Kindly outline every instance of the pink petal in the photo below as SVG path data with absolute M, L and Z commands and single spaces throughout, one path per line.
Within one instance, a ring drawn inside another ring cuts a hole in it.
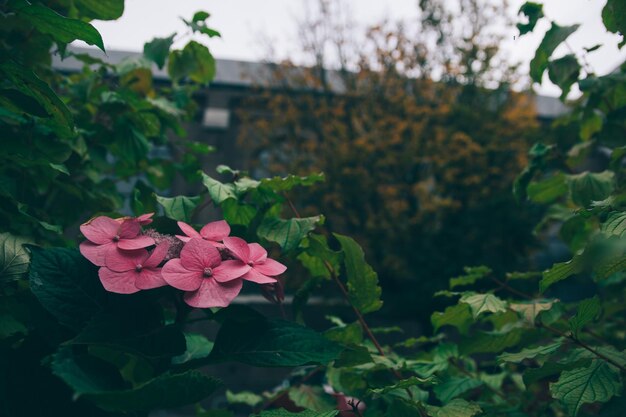
M 100 266 L 104 266 L 106 263 L 106 255 L 108 251 L 115 247 L 111 242 L 106 244 L 100 245 L 87 241 L 85 241 L 80 244 L 79 248 L 82 255 L 91 262 L 95 265 Z
M 147 249 L 142 249 L 130 251 L 126 251 L 115 248 L 110 249 L 105 256 L 105 266 L 115 272 L 123 272 L 133 270 L 135 269 L 137 265 L 143 265 L 149 255 Z
M 117 234 L 120 224 L 113 219 L 103 216 L 99 216 L 80 226 L 80 229 L 83 235 L 90 241 L 97 244 L 105 244 L 110 242 Z
M 247 242 L 240 238 L 236 237 L 225 237 L 223 240 L 225 246 L 232 254 L 243 262 L 247 264 L 250 260 L 250 251 Z
M 205 239 L 215 241 L 221 241 L 230 234 L 230 227 L 226 221 L 222 220 L 220 221 L 210 222 L 203 227 L 200 231 L 200 235 Z
M 138 236 L 141 231 L 141 227 L 139 223 L 136 219 L 124 219 L 119 227 L 118 234 L 121 239 L 132 239 Z
M 98 274 L 102 284 L 107 291 L 122 294 L 130 294 L 138 292 L 140 290 L 134 285 L 135 279 L 135 272 L 131 271 L 119 273 L 111 270 L 105 267 L 101 267 Z
M 252 268 L 252 269 L 242 276 L 242 279 L 246 280 L 260 284 L 265 284 L 276 283 L 277 281 L 276 279 L 265 275 Z
M 145 235 L 141 235 L 134 238 L 126 238 L 120 239 L 117 243 L 117 247 L 124 250 L 133 250 L 145 248 L 155 244 L 154 238 Z
M 137 217 L 136 218 L 140 225 L 145 225 L 149 224 L 153 222 L 152 215 L 153 217 L 154 213 L 146 213 L 148 214 L 144 214 Z
M 254 262 L 255 263 L 260 262 L 264 262 L 267 257 L 267 252 L 260 244 L 256 243 L 251 243 L 247 246 L 249 247 L 250 255 L 250 260 Z
M 143 290 L 156 288 L 166 286 L 167 282 L 162 277 L 161 269 L 156 269 L 148 268 L 142 270 L 138 275 L 135 282 L 136 287 Z
M 254 264 L 254 269 L 259 272 L 265 275 L 272 276 L 280 275 L 286 271 L 287 267 L 284 265 L 268 257 L 263 263 Z
M 183 232 L 183 233 L 191 238 L 201 238 L 201 235 L 194 228 L 187 224 L 181 221 L 178 221 L 177 223 L 179 227 Z
M 179 235 L 176 235 L 176 237 L 180 240 L 184 242 L 189 242 L 187 241 L 191 240 L 191 237 Z
M 184 299 L 187 304 L 193 307 L 201 308 L 224 307 L 228 306 L 231 302 L 239 293 L 242 287 L 242 280 L 235 280 L 221 284 L 212 279 L 205 279 L 200 287 L 197 291 L 185 293 Z
M 167 262 L 162 269 L 161 272 L 163 279 L 170 285 L 178 289 L 186 291 L 192 291 L 197 290 L 204 279 L 202 271 L 194 270 L 191 271 L 185 268 L 178 257 Z
M 180 258 L 183 266 L 189 270 L 202 271 L 207 267 L 217 267 L 221 262 L 221 256 L 217 249 L 208 242 L 201 239 L 195 238 L 187 242 L 181 251 Z
M 213 274 L 212 276 L 216 281 L 221 282 L 227 282 L 239 278 L 251 269 L 250 266 L 238 260 L 225 260 L 218 266 L 212 270 Z
M 169 249 L 170 245 L 168 241 L 163 241 L 158 245 L 156 246 L 149 256 L 143 263 L 143 267 L 155 268 L 161 263 L 166 256 Z

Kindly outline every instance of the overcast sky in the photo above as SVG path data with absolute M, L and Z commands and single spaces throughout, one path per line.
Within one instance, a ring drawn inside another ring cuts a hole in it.
M 232 0 L 225 1 L 211 0 L 126 0 L 125 12 L 121 19 L 111 22 L 93 22 L 102 35 L 107 49 L 141 51 L 144 43 L 155 37 L 164 37 L 185 28 L 179 17 L 189 18 L 196 10 L 205 10 L 211 13 L 209 25 L 222 33 L 222 39 L 213 39 L 208 44 L 214 55 L 219 58 L 255 61 L 267 58 L 266 40 L 271 40 L 272 46 L 280 59 L 298 53 L 293 41 L 297 32 L 297 21 L 305 12 L 307 3 L 317 0 Z M 545 0 L 544 5 L 545 14 L 562 25 L 580 23 L 581 27 L 569 38 L 568 43 L 575 51 L 601 43 L 605 46 L 587 56 L 589 63 L 599 75 L 609 72 L 626 59 L 626 47 L 620 52 L 616 46 L 619 37 L 606 32 L 601 22 L 600 13 L 607 0 Z M 345 0 L 352 13 L 352 18 L 358 26 L 365 26 L 379 22 L 382 18 L 399 19 L 409 19 L 416 14 L 417 0 Z M 513 40 L 518 31 L 514 27 L 508 28 L 506 40 L 502 47 L 512 62 L 521 61 L 525 69 L 549 24 L 544 21 L 534 34 Z M 548 84 L 536 89 L 542 94 L 559 95 L 559 89 Z M 515 14 L 524 0 L 509 0 L 511 13 Z M 564 54 L 567 50 L 562 46 L 556 53 Z

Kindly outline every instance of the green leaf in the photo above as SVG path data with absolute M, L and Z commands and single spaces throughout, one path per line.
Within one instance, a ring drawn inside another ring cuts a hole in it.
M 215 391 L 222 383 L 218 380 L 204 375 L 196 370 L 178 374 L 171 374 L 167 373 L 159 376 L 131 389 L 115 390 L 103 383 L 103 375 L 88 360 L 75 357 L 70 348 L 63 348 L 53 356 L 52 367 L 53 373 L 65 381 L 75 392 L 77 396 L 85 397 L 104 409 L 113 412 L 125 412 L 149 410 L 160 408 L 172 408 L 200 401 Z
M 433 390 L 438 399 L 444 403 L 448 403 L 453 399 L 470 390 L 480 386 L 484 383 L 477 379 L 461 376 L 455 376 L 444 379 L 433 388 Z
M 353 306 L 364 314 L 376 311 L 381 308 L 383 303 L 380 298 L 382 291 L 378 283 L 378 278 L 377 274 L 370 265 L 366 263 L 363 250 L 352 238 L 334 233 L 335 238 L 339 241 L 344 254 L 344 262 L 347 278 L 347 288 L 350 301 Z
M 257 213 L 256 207 L 246 204 L 240 204 L 235 198 L 228 198 L 221 203 L 222 210 L 224 219 L 230 224 L 234 224 L 248 226 Z
M 565 371 L 561 375 L 558 381 L 550 384 L 550 391 L 553 397 L 562 401 L 568 410 L 569 414 L 575 416 L 577 415 L 582 405 L 587 403 L 606 402 L 611 399 L 614 395 L 620 395 L 622 390 L 622 385 L 619 373 L 602 360 L 592 360 L 590 365 L 586 367 Z
M 25 276 L 28 271 L 30 259 L 28 252 L 21 246 L 32 242 L 24 237 L 17 237 L 5 232 L 0 234 L 0 283 L 4 283 L 12 281 L 18 280 Z
M 192 22 L 197 22 L 204 21 L 210 17 L 210 15 L 208 12 L 204 11 L 199 11 L 195 13 L 192 18 Z
M 82 327 L 93 315 L 101 310 L 105 301 L 107 294 L 98 278 L 97 268 L 88 261 L 76 249 L 58 248 L 46 249 L 30 246 L 31 256 L 31 263 L 29 277 L 31 290 L 41 304 L 63 324 L 75 329 Z
M 541 292 L 545 292 L 545 290 L 555 283 L 565 279 L 580 272 L 583 266 L 581 257 L 577 255 L 573 257 L 573 259 L 567 262 L 554 264 L 550 269 L 544 271 L 542 279 L 539 284 Z
M 528 23 L 519 23 L 516 25 L 521 35 L 523 35 L 533 30 L 538 20 L 544 16 L 542 7 L 544 6 L 538 3 L 530 2 L 525 2 L 518 11 L 518 15 L 523 13 L 528 19 Z
M 168 37 L 164 38 L 155 38 L 151 41 L 144 44 L 143 51 L 144 56 L 148 59 L 154 62 L 159 68 L 163 68 L 176 34 L 173 34 Z
M 286 177 L 281 177 L 265 178 L 261 180 L 261 185 L 276 192 L 283 192 L 288 191 L 297 186 L 311 186 L 318 182 L 323 182 L 325 179 L 323 172 L 302 177 L 301 176 L 289 175 Z
M 362 342 L 363 338 L 363 331 L 361 325 L 357 322 L 355 322 L 350 324 L 341 326 L 334 327 L 329 329 L 324 332 L 324 336 L 330 340 L 338 342 L 344 344 L 357 344 Z
M 626 212 L 614 212 L 609 215 L 607 220 L 602 224 L 601 229 L 602 233 L 609 236 L 615 235 L 621 237 L 626 234 Z
M 599 173 L 584 172 L 579 175 L 569 175 L 570 190 L 573 202 L 583 207 L 589 207 L 593 201 L 600 201 L 604 200 L 610 196 L 614 189 L 614 175 L 610 170 Z
M 488 275 L 491 274 L 492 270 L 485 266 L 478 266 L 476 267 L 464 267 L 465 275 L 460 276 L 456 277 L 450 279 L 450 288 L 452 289 L 458 286 L 464 286 L 473 284 L 477 281 L 484 278 Z
M 626 4 L 621 0 L 608 0 L 602 11 L 602 16 L 603 22 L 607 30 L 614 33 L 619 33 L 622 35 L 626 35 Z M 620 46 L 620 48 L 623 44 L 623 40 Z
M 515 328 L 512 330 L 501 330 L 489 332 L 477 332 L 470 338 L 464 340 L 459 346 L 461 353 L 467 355 L 475 353 L 497 353 L 516 345 L 521 341 L 522 336 L 524 333 L 524 329 L 520 328 Z
M 426 405 L 426 410 L 431 417 L 471 417 L 482 412 L 482 409 L 477 404 L 468 402 L 458 398 L 453 400 L 441 407 Z
M 191 41 L 181 50 L 175 50 L 170 53 L 168 63 L 168 73 L 173 80 L 177 81 L 187 77 L 196 83 L 207 84 L 215 78 L 216 68 L 215 60 L 207 47 L 195 41 Z
M 282 219 L 269 217 L 265 217 L 257 230 L 257 235 L 261 238 L 278 243 L 285 251 L 289 251 L 299 246 L 301 241 L 315 228 L 317 224 L 322 224 L 324 220 L 324 216 L 317 216 L 304 218 Z
M 339 411 L 336 410 L 324 412 L 319 412 L 308 410 L 293 413 L 281 408 L 276 410 L 263 411 L 259 414 L 256 414 L 252 417 L 334 417 L 338 415 Z
M 552 26 L 546 33 L 544 37 L 536 51 L 534 58 L 530 61 L 530 76 L 534 82 L 541 83 L 543 73 L 548 66 L 549 59 L 554 51 L 562 42 L 566 40 L 569 35 L 576 31 L 579 25 L 566 26 L 562 27 L 552 21 Z
M 39 32 L 50 35 L 57 41 L 66 44 L 78 39 L 90 44 L 99 47 L 103 52 L 105 50 L 100 33 L 90 24 L 76 19 L 67 18 L 46 7 L 39 4 L 30 4 L 24 1 L 22 5 L 16 8 L 17 14 L 30 22 Z
M 387 394 L 393 391 L 400 390 L 405 390 L 409 388 L 421 385 L 432 382 L 432 378 L 425 378 L 425 379 L 414 376 L 411 376 L 396 383 L 391 385 L 385 386 L 381 388 L 374 388 L 369 390 L 369 392 L 375 395 L 380 396 Z
M 460 302 L 468 304 L 472 312 L 473 317 L 475 318 L 479 317 L 481 313 L 488 312 L 496 313 L 501 312 L 505 312 L 507 307 L 507 303 L 496 296 L 492 294 L 476 294 L 472 295 L 465 295 L 461 297 Z
M 546 361 L 540 368 L 530 368 L 525 371 L 523 375 L 523 380 L 526 385 L 529 385 L 535 382 L 560 373 L 566 370 L 570 370 L 589 365 L 592 361 L 589 359 L 581 359 L 570 362 L 560 362 Z
M 588 323 L 596 319 L 601 311 L 601 304 L 597 295 L 592 298 L 587 299 L 580 302 L 576 315 L 569 320 L 570 329 L 576 338 L 579 331 Z
M 156 198 L 157 202 L 164 208 L 165 216 L 176 221 L 191 222 L 192 215 L 195 209 L 203 198 L 199 196 L 192 197 L 182 196 L 171 197 L 173 198 L 162 197 L 157 195 Z
M 449 325 L 457 328 L 461 334 L 466 334 L 472 322 L 473 322 L 472 315 L 469 305 L 464 303 L 447 307 L 443 312 L 434 312 L 431 317 L 431 322 L 435 331 L 444 326 Z
M 213 362 L 236 361 L 255 366 L 280 367 L 300 366 L 307 364 L 325 364 L 337 358 L 343 349 L 340 345 L 327 339 L 322 335 L 310 329 L 290 322 L 275 320 L 256 319 L 247 321 L 243 323 L 227 320 L 222 324 L 209 359 Z
M 543 311 L 547 311 L 551 309 L 555 302 L 554 300 L 532 300 L 527 302 L 511 303 L 509 304 L 509 308 L 514 311 L 520 314 L 524 319 L 526 321 L 532 324 L 534 324 L 537 316 Z
M 227 199 L 231 198 L 235 199 L 237 198 L 233 184 L 224 184 L 219 181 L 212 178 L 206 174 L 202 173 L 202 181 L 204 185 L 207 189 L 210 196 L 215 204 L 220 204 Z
M 528 198 L 535 203 L 544 204 L 548 204 L 553 202 L 563 195 L 569 190 L 565 175 L 559 172 L 558 174 L 554 175 L 547 179 L 537 182 L 532 182 L 528 185 L 527 190 Z
M 91 19 L 104 20 L 117 20 L 123 15 L 124 9 L 124 0 L 75 0 L 74 3 L 83 16 Z
M 334 410 L 337 407 L 334 399 L 325 393 L 321 387 L 305 385 L 298 385 L 300 386 L 289 388 L 289 397 L 296 405 L 296 406 L 318 412 L 325 412 Z
M 549 79 L 555 84 L 562 89 L 561 100 L 564 101 L 571 88 L 572 85 L 578 81 L 581 67 L 575 55 L 571 54 L 554 60 L 549 63 L 548 70 Z
M 533 359 L 539 356 L 545 356 L 553 353 L 557 351 L 562 345 L 562 339 L 555 342 L 547 345 L 531 348 L 526 348 L 516 353 L 510 353 L 506 352 L 499 355 L 497 359 L 501 362 L 520 363 L 527 359 Z
M 248 391 L 242 391 L 237 393 L 227 390 L 226 393 L 226 399 L 229 404 L 244 404 L 253 407 L 263 402 L 263 397 L 252 392 Z
M 214 344 L 201 334 L 189 333 L 185 333 L 186 350 L 183 354 L 172 358 L 172 364 L 182 364 L 190 361 L 207 357 L 210 353 Z
M 70 174 L 67 168 L 64 164 L 61 164 L 49 163 L 49 166 L 55 170 L 62 173 L 66 175 L 70 175 Z
M 595 268 L 595 274 L 594 279 L 597 281 L 603 280 L 619 272 L 626 270 L 626 255 L 620 255 L 622 256 L 613 257 L 602 261 L 597 264 Z

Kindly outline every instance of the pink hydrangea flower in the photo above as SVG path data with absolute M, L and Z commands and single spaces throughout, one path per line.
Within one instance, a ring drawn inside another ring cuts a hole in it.
M 184 300 L 188 305 L 199 308 L 222 307 L 228 306 L 241 290 L 242 284 L 240 277 L 250 270 L 250 266 L 238 260 L 222 260 L 219 251 L 208 241 L 198 238 L 192 238 L 183 248 L 179 258 L 168 261 L 162 269 L 162 276 L 169 285 L 185 291 Z
M 104 287 L 107 291 L 124 294 L 130 294 L 142 290 L 157 288 L 168 284 L 163 280 L 159 266 L 164 259 L 167 253 L 169 244 L 166 241 L 160 244 L 150 253 L 145 249 L 141 249 L 130 251 L 126 251 L 119 249 L 110 250 L 105 257 L 106 266 L 99 269 L 99 277 Z
M 176 235 L 182 242 L 187 242 L 193 238 L 198 238 L 206 240 L 214 246 L 219 248 L 223 248 L 222 240 L 230 234 L 230 227 L 226 221 L 223 220 L 219 221 L 211 222 L 206 225 L 198 232 L 191 226 L 181 221 L 177 222 L 178 225 L 186 236 Z
M 156 244 L 153 238 L 139 234 L 141 233 L 140 221 L 133 219 L 123 219 L 121 222 L 105 216 L 99 216 L 80 226 L 80 230 L 88 240 L 80 244 L 80 251 L 82 255 L 94 264 L 98 266 L 105 266 L 105 258 L 108 251 L 117 248 L 125 250 L 135 250 L 144 248 Z
M 286 266 L 272 259 L 267 257 L 267 252 L 262 246 L 257 243 L 253 243 L 249 244 L 242 239 L 237 237 L 225 237 L 223 240 L 225 246 L 235 257 L 251 267 L 249 271 L 240 278 L 261 284 L 265 284 L 276 283 L 277 281 L 273 276 L 280 275 L 286 271 Z

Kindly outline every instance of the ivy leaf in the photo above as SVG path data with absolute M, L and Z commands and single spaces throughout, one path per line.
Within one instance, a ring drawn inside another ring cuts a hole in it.
M 479 317 L 481 313 L 488 312 L 496 313 L 501 312 L 506 312 L 507 304 L 505 301 L 492 294 L 475 294 L 473 295 L 465 295 L 461 297 L 460 302 L 468 304 L 472 312 L 473 317 L 475 318 Z
M 549 63 L 548 70 L 549 79 L 555 84 L 561 88 L 562 92 L 560 99 L 564 101 L 571 88 L 572 85 L 578 81 L 581 67 L 575 55 L 569 54 L 565 56 L 554 60 Z
M 426 410 L 431 417 L 471 417 L 482 412 L 482 409 L 477 404 L 468 402 L 462 399 L 456 398 L 441 407 L 426 405 Z
M 16 9 L 17 14 L 32 23 L 39 32 L 50 35 L 57 41 L 66 44 L 78 39 L 83 41 L 91 45 L 95 45 L 103 51 L 105 50 L 100 33 L 90 24 L 80 20 L 68 18 L 61 15 L 49 8 L 38 4 L 30 4 L 25 1 L 19 1 L 20 5 Z
M 211 198 L 215 204 L 220 204 L 229 198 L 237 199 L 237 198 L 233 184 L 224 184 L 219 181 L 212 178 L 206 174 L 202 173 L 202 181 L 204 185 L 207 189 Z
M 614 212 L 609 215 L 607 220 L 602 224 L 601 229 L 602 233 L 608 236 L 614 236 L 622 237 L 626 232 L 626 212 Z
M 299 407 L 319 412 L 327 412 L 335 409 L 336 405 L 334 399 L 325 394 L 321 387 L 305 385 L 304 384 L 289 389 L 289 398 Z
M 484 383 L 477 379 L 461 376 L 460 377 L 454 376 L 453 377 L 449 377 L 443 380 L 434 387 L 433 390 L 438 399 L 444 403 L 448 403 L 453 399 L 470 390 L 480 386 Z
M 280 367 L 299 366 L 309 364 L 325 364 L 337 358 L 343 349 L 341 345 L 327 339 L 322 335 L 308 328 L 289 322 L 278 320 L 254 319 L 243 323 L 227 320 L 222 324 L 209 359 L 212 362 L 236 361 L 255 366 Z
M 592 321 L 597 318 L 600 313 L 601 309 L 600 301 L 597 295 L 592 298 L 581 301 L 578 308 L 576 315 L 569 320 L 570 328 L 573 334 L 577 337 L 579 331 L 588 323 Z
M 557 47 L 571 34 L 576 31 L 579 25 L 565 26 L 562 27 L 553 22 L 551 28 L 546 33 L 544 37 L 536 51 L 534 58 L 530 61 L 530 76 L 534 82 L 541 83 L 543 73 L 548 66 L 549 58 Z
M 518 23 L 516 26 L 520 32 L 520 36 L 532 31 L 539 19 L 544 16 L 542 7 L 544 6 L 538 3 L 532 2 L 525 2 L 521 7 L 517 14 L 524 14 L 528 19 L 528 23 Z
M 477 281 L 484 278 L 492 272 L 490 268 L 480 265 L 482 266 L 470 267 L 464 267 L 465 275 L 453 278 L 450 279 L 450 289 L 460 286 L 472 285 Z
M 191 222 L 191 218 L 194 210 L 203 199 L 199 196 L 192 197 L 182 196 L 178 196 L 170 198 L 166 197 L 157 196 L 156 197 L 157 202 L 164 208 L 165 216 L 176 221 L 182 221 L 187 223 Z
M 527 188 L 527 194 L 529 199 L 535 203 L 544 204 L 548 204 L 553 202 L 564 194 L 569 190 L 565 174 L 559 173 L 547 179 L 537 182 L 531 182 Z
M 289 251 L 299 246 L 301 241 L 306 237 L 308 233 L 315 229 L 317 224 L 322 224 L 324 220 L 323 216 L 319 215 L 313 217 L 288 219 L 288 220 L 277 218 L 265 217 L 257 229 L 257 235 L 261 238 L 278 243 L 285 251 Z
M 143 51 L 144 56 L 148 59 L 154 62 L 160 69 L 164 67 L 165 63 L 174 40 L 175 34 L 173 34 L 168 37 L 164 38 L 155 38 L 151 41 L 144 44 Z
M 581 256 L 577 255 L 570 261 L 562 263 L 557 263 L 543 273 L 543 277 L 539 284 L 541 292 L 545 292 L 545 290 L 555 283 L 565 279 L 580 272 L 583 266 Z
M 457 328 L 461 334 L 466 334 L 472 322 L 473 322 L 472 315 L 469 305 L 463 303 L 448 307 L 442 312 L 436 312 L 431 315 L 431 322 L 435 331 L 444 326 L 449 325 Z
M 620 395 L 622 388 L 622 384 L 620 378 L 619 373 L 602 360 L 592 360 L 590 365 L 586 367 L 565 371 L 561 375 L 558 381 L 550 384 L 550 391 L 553 397 L 562 401 L 568 410 L 569 415 L 577 416 L 582 404 L 598 402 L 606 402 L 611 399 L 614 395 Z
M 324 412 L 318 412 L 310 410 L 306 410 L 299 412 L 292 413 L 281 408 L 276 410 L 263 411 L 259 414 L 255 414 L 255 415 L 251 417 L 336 417 L 340 411 L 336 410 Z
M 82 16 L 92 19 L 103 20 L 116 20 L 122 16 L 124 11 L 124 0 L 75 0 L 74 3 L 80 12 Z
M 334 235 L 341 245 L 344 255 L 344 262 L 347 278 L 347 287 L 350 300 L 353 306 L 359 310 L 364 314 L 379 310 L 383 304 L 380 298 L 382 290 L 378 284 L 378 278 L 377 274 L 370 265 L 366 263 L 362 248 L 351 238 L 335 233 Z
M 257 213 L 256 207 L 246 204 L 240 204 L 236 199 L 228 198 L 221 203 L 222 212 L 225 220 L 230 224 L 234 224 L 248 226 Z
M 501 362 L 520 363 L 527 359 L 533 359 L 539 356 L 543 356 L 551 354 L 557 351 L 562 345 L 562 340 L 559 340 L 553 343 L 544 346 L 540 346 L 533 348 L 526 348 L 516 353 L 510 353 L 506 352 L 499 355 L 497 359 Z
M 569 176 L 570 190 L 573 202 L 582 207 L 589 207 L 593 201 L 600 201 L 604 200 L 610 196 L 614 189 L 614 174 L 610 171 L 604 171 L 599 173 L 584 172 L 580 174 Z
M 17 237 L 5 232 L 0 234 L 0 283 L 4 283 L 21 279 L 28 271 L 30 256 L 22 245 L 33 242 L 23 237 Z
M 97 276 L 97 268 L 84 258 L 76 249 L 60 248 L 43 249 L 38 247 L 30 246 L 31 258 L 31 263 L 29 275 L 30 288 L 41 304 L 63 324 L 75 329 L 79 329 L 96 313 L 102 310 L 107 294 Z

